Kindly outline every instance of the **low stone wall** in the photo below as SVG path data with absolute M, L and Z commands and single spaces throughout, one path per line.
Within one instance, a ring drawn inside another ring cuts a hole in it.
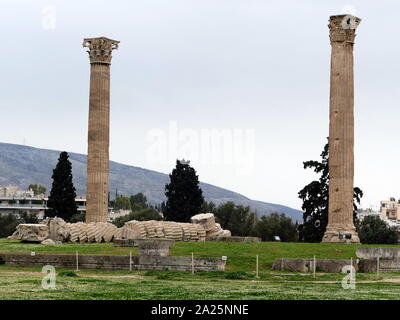
M 273 270 L 289 271 L 294 272 L 299 272 L 303 273 L 312 272 L 314 269 L 313 263 L 313 259 L 288 259 L 284 258 L 282 259 L 276 259 L 272 267 Z M 333 260 L 329 259 L 316 259 L 316 271 L 320 272 L 335 273 L 340 273 L 345 265 L 350 265 L 351 261 L 344 259 L 337 259 Z M 356 271 L 358 271 L 358 267 L 357 263 L 353 260 L 353 265 Z
M 138 246 L 135 239 L 114 239 L 113 242 L 113 246 L 116 247 L 136 247 Z
M 184 271 L 192 271 L 192 261 L 191 257 L 175 257 L 167 256 L 169 257 L 157 256 L 139 256 L 139 261 L 138 265 L 133 266 L 137 270 L 161 270 Z M 226 261 L 221 258 L 193 258 L 193 269 L 196 271 L 221 271 L 225 270 L 225 265 Z
M 330 273 L 341 273 L 344 266 L 352 264 L 350 259 L 317 259 L 316 262 L 316 270 L 319 271 Z M 354 258 L 353 261 L 353 266 L 355 269 L 355 271 L 358 271 L 358 265 Z M 312 271 L 313 269 L 309 270 Z
M 174 245 L 175 241 L 174 240 L 166 239 L 137 239 L 135 242 L 137 245 L 139 249 L 139 256 L 168 256 L 170 247 Z
M 76 254 L 42 254 L 36 253 L 33 257 L 31 254 L 19 253 L 0 253 L 0 264 L 19 266 L 39 266 L 50 265 L 67 269 L 76 269 L 77 263 Z M 191 257 L 181 257 L 159 256 L 146 255 L 144 256 L 132 256 L 132 270 L 160 270 L 183 271 L 192 271 L 192 261 Z M 130 256 L 100 255 L 78 255 L 78 269 L 85 269 L 122 270 L 130 270 Z M 226 261 L 221 258 L 193 258 L 194 271 L 210 271 L 225 270 Z
M 36 253 L 33 257 L 31 254 L 19 253 L 2 253 L 0 256 L 0 264 L 20 266 L 36 266 L 51 265 L 55 267 L 60 267 L 68 269 L 76 269 L 77 261 L 75 254 L 42 254 Z M 84 269 L 95 269 L 97 268 L 109 270 L 117 269 L 129 269 L 130 257 L 128 256 L 100 255 L 78 255 L 78 267 Z M 132 264 L 138 264 L 138 257 L 134 256 L 132 259 Z
M 357 248 L 356 253 L 357 258 L 364 259 L 375 259 L 379 257 L 379 258 L 384 259 L 400 259 L 400 247 L 361 247 Z
M 383 272 L 394 271 L 400 271 L 400 259 L 379 259 L 379 263 L 377 259 L 364 259 L 360 261 L 360 269 L 364 272 L 377 272 L 378 262 L 379 264 L 379 270 Z
M 276 259 L 273 264 L 272 269 L 275 270 L 288 271 L 305 273 L 308 272 L 309 268 L 309 260 L 301 259 L 290 259 L 283 258 L 279 259 Z
M 206 241 L 217 241 L 236 242 L 242 242 L 246 243 L 257 242 L 261 242 L 261 238 L 255 237 L 244 237 L 236 236 L 233 236 L 229 237 L 208 237 L 207 236 Z

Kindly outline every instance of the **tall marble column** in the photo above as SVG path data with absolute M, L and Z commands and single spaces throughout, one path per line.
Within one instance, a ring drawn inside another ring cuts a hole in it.
M 117 49 L 119 41 L 112 40 L 104 37 L 84 39 L 83 46 L 88 48 L 89 57 L 91 66 L 90 81 L 89 115 L 88 132 L 87 182 L 86 207 L 86 222 L 104 222 L 108 221 L 108 194 L 109 158 L 109 127 L 110 105 L 110 67 L 112 56 L 112 50 Z
M 330 174 L 328 224 L 322 242 L 336 242 L 359 243 L 359 239 L 354 226 L 353 219 L 354 141 L 354 85 L 353 62 L 353 49 L 355 37 L 355 31 L 361 20 L 356 17 L 348 15 L 330 16 L 329 24 L 331 48 L 330 107 L 329 146 L 329 176 Z

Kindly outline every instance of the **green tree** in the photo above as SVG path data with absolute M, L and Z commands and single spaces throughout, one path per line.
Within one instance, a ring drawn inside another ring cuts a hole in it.
M 257 223 L 255 228 L 257 236 L 258 236 L 264 241 L 275 241 L 274 236 L 279 236 L 282 242 L 294 242 L 298 241 L 298 228 L 297 223 L 293 223 L 292 219 L 284 214 L 274 213 L 269 214 L 271 215 L 261 217 L 261 218 Z
M 189 161 L 183 161 L 176 160 L 176 166 L 169 176 L 170 178 L 170 183 L 165 186 L 165 194 L 167 198 L 165 209 L 163 213 L 166 220 L 181 222 L 190 222 L 190 218 L 200 212 L 204 200 L 201 188 L 199 186 L 199 181 L 195 170 L 189 165 Z
M 131 205 L 132 211 L 137 211 L 135 210 L 142 209 L 148 207 L 147 198 L 143 193 L 137 193 L 137 194 L 130 196 L 129 200 Z
M 46 217 L 59 217 L 69 222 L 73 215 L 77 214 L 77 206 L 75 200 L 76 194 L 72 179 L 72 166 L 67 152 L 61 152 L 56 166 L 53 172 L 52 178 L 53 180 L 52 187 L 49 198 L 47 202 L 47 207 L 49 208 L 46 213 Z
M 83 222 L 87 221 L 84 219 L 86 218 L 86 214 L 84 213 L 78 213 L 76 214 L 75 214 L 71 217 L 69 222 L 72 223 Z
M 236 205 L 232 202 L 228 202 L 223 204 L 222 204 L 216 208 L 214 213 L 217 221 L 223 229 L 230 230 L 233 236 L 250 236 L 254 235 L 255 230 L 255 226 L 257 222 L 257 217 L 255 213 L 251 211 L 249 206 Z
M 0 213 L 0 238 L 8 237 L 9 236 L 13 234 L 19 224 L 26 223 L 38 223 L 38 219 L 36 215 L 24 212 L 20 214 L 11 214 L 1 215 Z
M 301 241 L 308 242 L 321 242 L 327 226 L 328 222 L 329 185 L 329 168 L 328 164 L 329 160 L 329 143 L 327 143 L 324 148 L 323 152 L 321 153 L 322 161 L 307 161 L 303 163 L 305 169 L 309 168 L 314 170 L 315 173 L 320 174 L 319 180 L 313 181 L 302 189 L 299 193 L 299 197 L 303 202 L 302 208 L 303 210 L 303 223 L 299 227 L 299 237 Z M 356 187 L 354 190 L 354 201 L 353 220 L 356 227 L 358 225 L 357 212 L 363 194 L 362 190 Z
M 210 202 L 204 201 L 202 206 L 201 208 L 201 212 L 204 213 L 214 213 L 216 211 L 217 207 L 212 201 Z
M 398 233 L 396 230 L 396 228 L 388 226 L 387 224 L 378 217 L 370 216 L 366 216 L 360 224 L 359 228 L 358 233 L 361 243 L 366 244 L 398 244 Z
M 45 194 L 46 190 L 47 190 L 46 187 L 43 186 L 39 184 L 31 184 L 28 186 L 28 190 L 32 190 L 33 191 L 35 196 L 38 195 Z
M 15 230 L 17 226 L 20 222 L 16 216 L 17 215 L 9 213 L 11 214 L 4 215 L 0 215 L 0 238 L 8 237 L 8 236 L 12 235 Z
M 124 216 L 119 217 L 113 220 L 113 224 L 117 226 L 117 227 L 121 227 L 127 222 L 133 220 L 141 221 L 158 220 L 158 221 L 163 219 L 160 213 L 156 210 L 152 208 L 144 208 L 137 211 L 132 212 Z
M 114 206 L 114 210 L 131 210 L 131 203 L 129 197 L 124 196 L 120 195 L 115 199 Z
M 20 223 L 36 224 L 39 223 L 39 220 L 36 214 L 33 213 L 23 212 L 19 214 L 19 220 L 21 221 Z

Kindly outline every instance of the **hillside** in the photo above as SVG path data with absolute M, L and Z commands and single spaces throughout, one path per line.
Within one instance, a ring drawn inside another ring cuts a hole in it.
M 51 185 L 51 177 L 52 171 L 56 164 L 60 151 L 41 149 L 27 146 L 12 144 L 0 143 L 0 186 L 15 185 L 25 189 L 29 184 L 34 183 L 41 184 L 50 189 Z M 115 190 L 118 189 L 118 193 L 128 195 L 143 192 L 151 203 L 159 203 L 165 200 L 164 193 L 165 184 L 169 182 L 168 175 L 154 171 L 110 161 L 110 184 L 111 198 L 115 194 Z M 302 217 L 302 212 L 282 205 L 252 200 L 240 194 L 209 184 L 201 183 L 201 187 L 207 201 L 212 201 L 217 204 L 229 201 L 232 201 L 237 204 L 248 205 L 260 215 L 270 214 L 272 212 L 277 212 L 284 213 L 296 220 L 301 221 Z M 77 195 L 84 195 L 86 191 L 86 155 L 69 152 L 73 170 L 74 184 L 77 190 Z

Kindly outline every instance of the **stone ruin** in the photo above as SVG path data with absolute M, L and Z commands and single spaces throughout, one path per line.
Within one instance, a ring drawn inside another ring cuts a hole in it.
M 13 235 L 9 237 L 9 238 L 17 240 L 23 240 L 29 242 L 41 242 L 47 239 L 48 239 L 49 233 L 47 226 L 43 224 L 19 224 L 16 230 Z
M 189 223 L 181 223 L 165 221 L 156 221 L 153 220 L 149 221 L 130 221 L 125 224 L 115 238 L 122 239 L 159 239 L 157 238 L 168 239 L 179 241 L 205 241 L 206 236 L 206 232 L 202 225 Z M 132 234 L 127 237 L 125 234 Z
M 192 223 L 197 225 L 201 225 L 204 229 L 206 232 L 206 236 L 207 238 L 212 237 L 230 237 L 232 233 L 228 230 L 223 230 L 219 224 L 215 222 L 215 218 L 214 214 L 210 213 L 202 213 L 204 214 L 199 214 L 192 217 L 191 220 Z
M 215 222 L 214 214 L 210 213 L 195 215 L 191 219 L 192 223 L 181 223 L 169 221 L 138 221 L 134 220 L 126 222 L 123 227 L 119 228 L 110 223 L 102 222 L 96 222 L 86 223 L 82 222 L 74 223 L 68 223 L 60 218 L 48 218 L 44 220 L 39 224 L 22 224 L 18 225 L 13 235 L 9 237 L 11 239 L 32 242 L 39 242 L 45 244 L 58 244 L 70 242 L 74 243 L 109 242 L 118 239 L 126 240 L 143 239 L 168 239 L 178 241 L 204 241 L 209 237 L 217 237 L 221 238 L 230 237 L 231 233 L 227 230 L 223 230 L 219 224 Z

